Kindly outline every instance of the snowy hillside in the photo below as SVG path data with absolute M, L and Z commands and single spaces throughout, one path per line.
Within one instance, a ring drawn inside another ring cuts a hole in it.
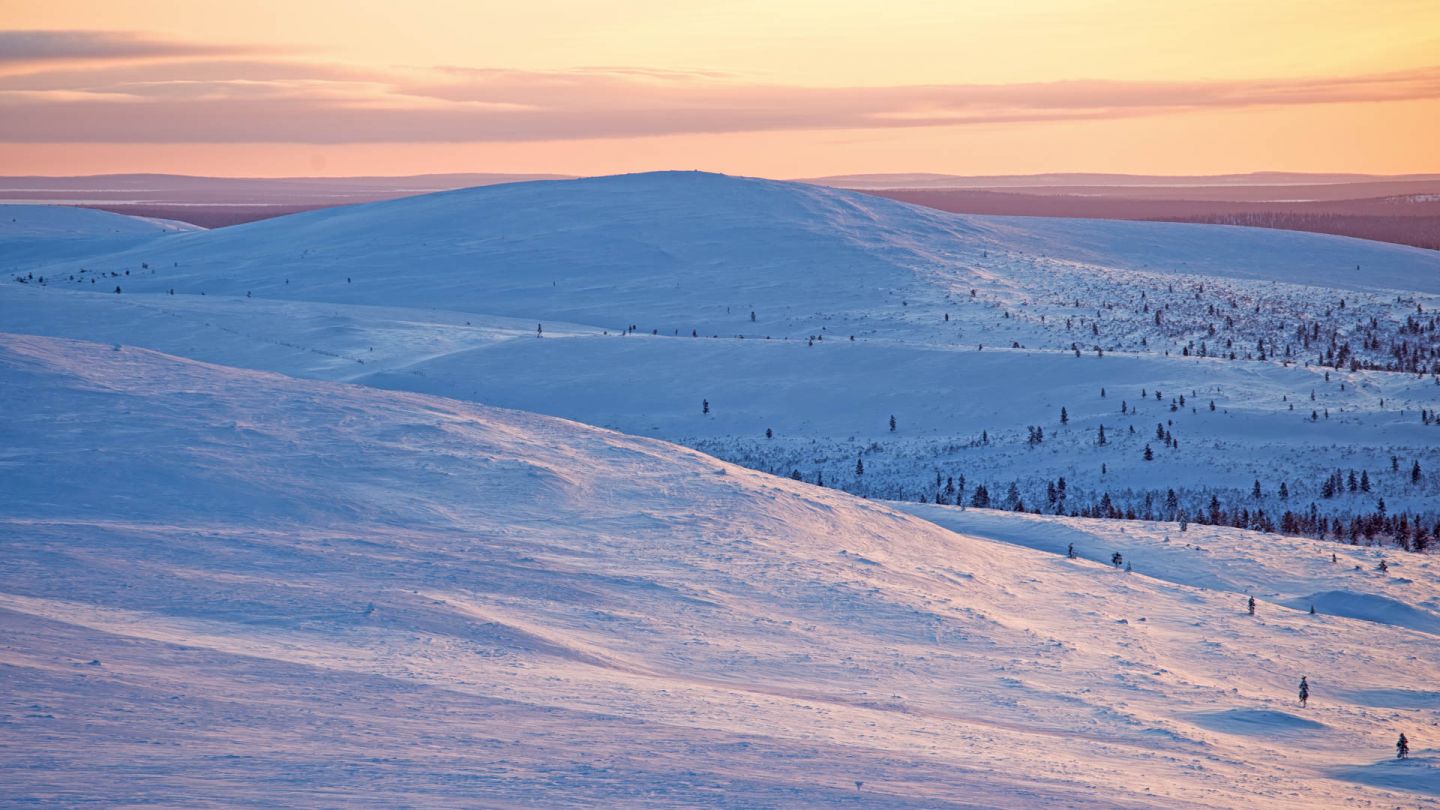
M 1150 223 L 959 216 L 845 191 L 782 182 L 689 172 L 665 172 L 574 180 L 504 184 L 299 214 L 190 235 L 92 260 L 101 270 L 134 269 L 147 262 L 157 271 L 134 282 L 136 292 L 166 291 L 440 308 L 483 314 L 538 316 L 621 328 L 760 334 L 783 327 L 822 326 L 859 308 L 884 334 L 954 336 L 927 320 L 948 303 L 952 316 L 971 317 L 962 305 L 1008 303 L 1005 295 L 1062 268 L 1069 277 L 1085 271 L 1075 263 L 1172 275 L 1197 274 L 1353 289 L 1440 293 L 1440 258 L 1434 252 L 1358 240 L 1258 229 Z M 1029 308 L 1051 304 L 1034 290 Z M 1052 280 L 1075 285 L 1090 278 Z
M 1353 542 L 1396 542 L 1428 543 L 1440 522 L 1440 253 L 1343 238 L 1243 228 L 1151 223 L 961 217 L 834 189 L 696 173 L 662 173 L 488 187 L 290 216 L 244 226 L 164 237 L 119 251 L 50 262 L 46 284 L 0 284 L 1 327 L 16 331 L 138 345 L 211 362 L 439 395 L 555 415 L 681 443 L 747 466 L 880 498 L 973 502 L 981 485 L 997 505 L 1077 513 L 1191 518 L 1264 528 L 1282 528 Z
M 1377 614 L 1354 620 L 1296 603 L 1295 596 L 1337 592 L 1354 604 L 1406 600 L 1418 616 L 1440 612 L 1440 588 L 1428 558 L 1405 556 L 1380 576 L 1376 551 L 1194 526 L 1181 537 L 1166 526 L 1041 518 L 931 506 L 937 524 L 959 519 L 963 535 L 874 502 L 725 464 L 687 449 L 545 417 L 422 396 L 212 366 L 132 348 L 13 335 L 0 338 L 0 463 L 8 499 L 0 518 L 0 748 L 0 795 L 17 804 L 569 806 L 1144 807 L 1413 807 L 1436 799 L 1434 630 Z M 132 325 L 214 315 L 200 308 L 128 316 Z M 1101 561 L 1115 536 L 1136 569 L 1130 574 Z M 1397 763 L 1390 748 L 1400 730 L 1413 740 L 1413 759 Z M 1081 560 L 1055 553 L 1054 534 L 1075 539 Z M 1293 691 L 1302 674 L 1314 689 L 1308 708 L 1297 707 Z M 30 288 L 6 301 L 36 303 L 59 291 Z M 400 311 L 373 319 L 404 333 Z M 1247 616 L 1243 592 L 1254 587 L 1261 606 Z M 267 308 L 275 324 L 304 324 Z
M 156 236 L 199 231 L 195 226 L 180 222 L 127 216 L 89 209 L 56 205 L 6 205 L 0 205 L 0 272 L 12 279 L 19 277 L 34 281 L 33 272 L 36 267 L 45 267 L 59 260 L 104 254 L 151 242 Z
M 976 233 L 974 227 L 943 213 L 916 220 L 917 209 L 891 202 L 793 184 L 692 173 L 663 173 L 569 181 L 506 184 L 306 213 L 197 234 L 95 259 L 93 265 L 105 271 L 150 265 L 156 271 L 130 281 L 135 292 L 246 296 L 340 303 L 380 304 L 587 323 L 619 329 L 633 322 L 656 328 L 740 331 L 750 310 L 771 299 L 767 323 L 809 324 L 851 309 L 859 319 L 883 298 L 915 283 L 909 274 L 896 276 L 895 269 L 922 263 L 929 249 L 955 250 L 955 236 Z M 913 245 L 896 242 L 908 233 Z
M 55 205 L 7 205 L 0 209 L 6 216 L 0 218 L 0 239 L 8 246 L 16 239 L 81 239 L 107 237 L 150 236 L 161 234 L 200 231 L 194 226 L 177 222 L 127 216 L 83 208 Z
M 1440 272 L 1435 251 L 1331 235 L 1220 225 L 1113 221 L 1030 217 L 985 217 L 998 239 L 1011 246 L 1053 258 L 1128 270 L 1215 276 L 1226 279 L 1285 282 L 1363 293 L 1390 290 L 1440 294 Z

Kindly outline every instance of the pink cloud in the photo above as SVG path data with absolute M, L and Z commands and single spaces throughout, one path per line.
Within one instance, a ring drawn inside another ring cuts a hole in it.
M 271 50 L 252 47 L 182 42 L 131 32 L 70 30 L 0 30 L 0 66 L 18 65 L 47 62 L 98 61 L 265 52 Z
M 866 129 L 1134 117 L 1192 110 L 1430 99 L 1440 98 L 1440 67 L 1365 76 L 1195 82 L 1071 81 L 1017 84 L 971 84 L 844 88 L 799 87 L 745 82 L 727 74 L 620 68 L 595 68 L 545 72 L 455 68 L 361 69 L 292 60 L 217 60 L 213 59 L 26 72 L 0 79 L 0 142 L 302 142 L 309 143 L 530 141 L 787 130 Z

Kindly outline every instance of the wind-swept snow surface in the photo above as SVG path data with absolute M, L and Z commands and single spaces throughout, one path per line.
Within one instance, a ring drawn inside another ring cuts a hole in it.
M 1428 555 L 1404 553 L 1440 532 L 1440 254 L 1352 240 L 1225 227 L 961 217 L 832 189 L 693 172 L 474 188 L 201 232 L 85 211 L 0 206 L 0 332 L 0 392 L 0 668 L 0 796 L 32 803 L 721 806 L 1407 807 L 1437 802 L 1439 579 Z M 985 489 L 992 504 L 1070 516 L 966 509 Z M 1308 708 L 1293 699 L 1302 674 L 1313 688 Z M 1415 758 L 1389 759 L 1402 730 Z
M 1136 572 L 939 527 L 873 502 L 732 466 L 682 448 L 560 420 L 439 399 L 210 366 L 125 347 L 12 335 L 0 339 L 0 448 L 6 495 L 0 522 L 0 795 L 13 804 L 582 806 L 1147 807 L 1419 806 L 1436 800 L 1434 637 L 1416 629 L 1263 603 L 1249 617 L 1233 580 L 1205 584 L 1147 572 L 1136 535 Z M 1285 594 L 1312 590 L 1302 579 L 1327 566 L 1329 545 L 1235 533 L 1224 551 L 1249 571 L 1288 570 Z M 1357 574 L 1343 590 L 1390 599 L 1424 592 L 1378 588 Z M 1399 731 L 1412 740 L 1411 761 L 1389 759 Z M 1293 700 L 1301 674 L 1313 685 L 1308 709 Z M 1336 575 L 1315 575 L 1314 591 L 1337 590 Z

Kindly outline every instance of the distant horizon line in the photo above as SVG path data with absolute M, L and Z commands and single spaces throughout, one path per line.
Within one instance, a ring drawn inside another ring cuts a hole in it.
M 828 182 L 890 179 L 992 181 L 1039 179 L 1075 180 L 1127 179 L 1153 181 L 1183 181 L 1304 180 L 1330 182 L 1440 180 L 1440 171 L 1385 174 L 1363 172 L 1260 170 L 1204 174 L 1082 171 L 1056 171 L 1027 173 L 969 174 L 923 171 L 912 171 L 843 173 L 800 177 L 781 177 L 708 170 L 675 168 L 586 174 L 516 171 L 461 171 L 408 174 L 316 175 L 293 174 L 251 175 L 190 174 L 181 172 L 108 172 L 77 174 L 24 174 L 0 175 L 0 181 L 60 181 L 113 178 L 164 178 L 190 180 L 236 181 L 389 181 L 476 177 L 566 180 L 670 172 L 698 172 L 794 182 Z

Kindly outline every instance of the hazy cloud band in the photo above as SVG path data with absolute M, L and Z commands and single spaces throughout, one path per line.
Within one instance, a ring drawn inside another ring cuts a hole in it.
M 180 42 L 129 32 L 69 30 L 0 30 L 0 67 L 43 62 L 94 61 L 216 55 L 255 52 L 266 50 L 248 47 Z
M 0 64 L 11 67 L 0 79 L 0 143 L 349 143 L 522 141 L 788 130 L 876 129 L 1018 122 L 1109 119 L 1215 109 L 1440 99 L 1440 67 L 1365 76 L 1195 82 L 1076 81 L 996 85 L 970 84 L 879 87 L 801 87 L 743 82 L 728 74 L 601 68 L 549 72 L 452 68 L 366 69 L 288 59 L 214 59 L 214 50 L 185 51 L 186 46 L 129 35 L 41 32 L 0 32 Z M 15 69 L 16 62 L 80 58 L 111 60 L 111 64 Z M 193 58 L 157 62 L 113 61 L 121 58 L 188 54 Z

